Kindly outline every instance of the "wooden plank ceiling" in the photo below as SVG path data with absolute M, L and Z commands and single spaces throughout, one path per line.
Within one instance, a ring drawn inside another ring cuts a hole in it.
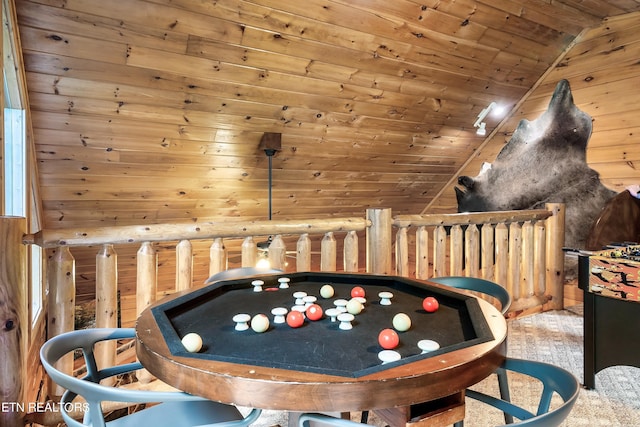
M 40 189 L 46 228 L 217 220 L 224 218 L 266 219 L 268 212 L 268 160 L 258 143 L 265 132 L 282 133 L 282 149 L 273 159 L 273 218 L 302 218 L 362 215 L 366 207 L 392 207 L 395 213 L 421 213 L 483 141 L 472 126 L 481 110 L 493 101 L 512 109 L 524 97 L 583 29 L 599 25 L 603 18 L 640 10 L 639 2 L 630 0 L 487 0 L 483 1 L 405 0 L 126 0 L 16 0 L 36 145 Z M 501 119 L 486 118 L 489 132 Z

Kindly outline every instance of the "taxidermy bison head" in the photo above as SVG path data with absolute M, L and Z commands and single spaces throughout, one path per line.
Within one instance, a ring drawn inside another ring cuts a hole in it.
M 586 160 L 586 148 L 592 129 L 592 118 L 574 105 L 569 83 L 562 79 L 557 85 L 546 112 L 533 121 L 522 120 L 510 139 L 492 164 L 484 164 L 481 171 L 477 177 L 459 176 L 458 183 L 465 189 L 455 188 L 459 212 L 531 209 L 544 208 L 544 203 L 564 203 L 566 207 L 566 226 L 565 245 L 578 248 L 584 246 L 590 227 L 605 204 L 615 193 L 602 185 L 597 172 L 588 167 Z

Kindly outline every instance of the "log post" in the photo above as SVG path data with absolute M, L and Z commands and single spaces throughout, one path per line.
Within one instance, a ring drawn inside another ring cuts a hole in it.
M 553 310 L 562 309 L 564 305 L 564 253 L 562 249 L 564 245 L 565 227 L 565 205 L 557 203 L 549 204 L 545 205 L 546 209 L 554 214 L 546 220 L 547 225 L 546 248 L 547 257 L 546 262 L 547 268 L 546 273 L 547 295 L 550 299 L 548 303 L 544 305 L 544 310 Z
M 324 272 L 335 272 L 336 270 L 337 246 L 335 237 L 333 232 L 326 232 L 321 242 L 321 257 L 320 270 Z
M 96 328 L 115 328 L 118 326 L 117 287 L 117 255 L 112 244 L 104 244 L 96 257 Z M 116 362 L 116 341 L 110 341 L 97 344 L 95 352 L 96 361 L 99 367 L 107 367 L 114 366 Z M 113 385 L 115 378 L 110 378 L 101 382 L 105 385 Z
M 75 280 L 75 261 L 68 246 L 60 246 L 55 249 L 47 264 L 47 276 L 49 291 L 47 322 L 48 339 L 52 338 L 63 333 L 74 330 L 76 285 Z M 62 372 L 72 376 L 73 370 L 73 354 L 68 354 L 59 360 L 55 367 Z M 51 397 L 60 397 L 65 390 L 49 378 L 48 385 L 48 392 Z
M 269 247 L 269 260 L 271 268 L 275 269 L 286 270 L 286 247 L 281 235 L 275 235 Z
M 464 247 L 462 226 L 456 224 L 451 227 L 450 232 L 450 267 L 449 276 L 461 276 L 463 269 L 463 247 Z
M 482 278 L 486 280 L 494 281 L 494 260 L 495 256 L 494 235 L 494 228 L 492 224 L 486 223 L 481 227 L 481 268 Z
M 425 280 L 429 278 L 429 269 L 428 246 L 428 231 L 426 227 L 420 225 L 416 232 L 416 278 Z
M 434 266 L 434 270 L 433 277 L 441 277 L 447 275 L 446 268 L 446 243 L 447 237 L 445 228 L 442 226 L 437 226 L 434 231 L 434 237 L 433 242 L 434 246 L 433 255 L 434 260 L 433 262 Z
M 155 302 L 157 293 L 157 255 L 155 250 L 150 242 L 144 242 L 141 246 L 137 253 L 137 279 L 136 302 L 136 312 L 138 317 L 149 305 Z
M 150 305 L 156 301 L 157 289 L 157 255 L 153 246 L 150 242 L 143 242 L 137 253 L 137 270 L 136 293 L 136 311 L 137 317 Z M 136 376 L 141 383 L 145 384 L 151 381 L 154 377 L 145 369 L 141 369 L 136 372 Z
M 514 222 L 509 224 L 508 274 L 507 288 L 515 302 L 522 297 L 520 286 L 521 276 L 521 271 L 520 264 L 522 253 L 522 229 L 519 223 Z
M 534 273 L 535 269 L 535 255 L 534 226 L 532 221 L 526 221 L 522 227 L 522 241 L 521 270 L 521 277 L 520 281 L 521 292 L 520 296 L 525 298 L 534 297 L 534 287 L 535 277 Z
M 0 404 L 24 403 L 26 376 L 27 332 L 28 319 L 27 300 L 27 282 L 26 267 L 27 263 L 26 248 L 22 243 L 22 238 L 26 231 L 26 219 L 17 217 L 0 217 L 0 352 L 2 359 L 0 366 Z M 19 408 L 15 408 L 9 411 L 0 411 L 0 425 L 11 427 L 23 426 L 24 412 Z
M 535 278 L 534 291 L 535 295 L 539 297 L 545 295 L 546 283 L 546 226 L 544 221 L 538 221 L 535 226 L 534 237 L 535 242 L 534 247 L 535 256 L 534 273 Z
M 176 247 L 176 291 L 180 291 L 189 289 L 192 287 L 193 277 L 193 251 L 191 242 L 188 240 L 181 240 Z
M 465 231 L 464 244 L 465 249 L 464 253 L 465 267 L 465 275 L 469 277 L 479 277 L 480 262 L 479 255 L 480 244 L 479 239 L 480 232 L 479 231 L 476 224 L 470 223 Z
M 359 260 L 359 245 L 357 232 L 353 230 L 347 233 L 344 239 L 344 271 L 349 272 L 358 272 Z
M 214 239 L 210 247 L 210 251 L 209 276 L 210 277 L 219 272 L 227 270 L 227 253 L 226 249 L 224 245 L 223 239 L 218 237 Z
M 299 236 L 296 245 L 296 271 L 301 272 L 311 271 L 311 241 L 308 233 L 304 233 Z
M 254 241 L 252 236 L 247 236 L 243 241 L 241 247 L 241 267 L 256 267 L 257 258 L 257 252 L 256 245 Z
M 399 276 L 408 277 L 409 275 L 408 235 L 408 227 L 399 227 L 396 234 L 396 271 Z
M 508 262 L 509 250 L 509 232 L 505 223 L 498 223 L 495 228 L 495 272 L 494 281 L 504 287 L 508 289 L 508 270 L 509 266 Z
M 392 211 L 388 208 L 383 209 L 367 209 L 366 214 L 367 220 L 371 221 L 371 226 L 367 227 L 366 232 L 366 271 L 370 273 L 385 275 L 393 274 L 392 265 Z

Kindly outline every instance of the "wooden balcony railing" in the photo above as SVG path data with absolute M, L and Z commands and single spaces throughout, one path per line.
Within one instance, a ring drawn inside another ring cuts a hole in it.
M 396 229 L 396 274 L 410 277 L 408 229 L 415 228 L 415 278 L 422 279 L 444 276 L 462 276 L 479 277 L 498 283 L 507 289 L 513 298 L 511 312 L 521 312 L 562 308 L 563 301 L 564 255 L 562 248 L 564 241 L 564 206 L 559 204 L 548 204 L 545 210 L 511 211 L 433 215 L 400 215 L 393 218 L 393 225 Z
M 137 245 L 136 310 L 138 314 L 155 300 L 157 293 L 157 258 L 153 243 L 176 241 L 176 291 L 190 288 L 193 284 L 193 266 L 192 241 L 211 241 L 209 253 L 209 275 L 225 270 L 229 262 L 224 240 L 241 239 L 241 266 L 255 266 L 258 254 L 256 240 L 270 235 L 269 258 L 272 267 L 290 271 L 310 271 L 312 267 L 311 236 L 321 239 L 320 262 L 314 264 L 322 271 L 336 271 L 338 256 L 342 256 L 342 270 L 350 272 L 363 271 L 378 274 L 395 274 L 423 279 L 439 276 L 462 275 L 486 278 L 506 287 L 514 298 L 513 310 L 529 312 L 562 307 L 563 277 L 564 206 L 550 203 L 544 210 L 437 215 L 401 215 L 393 217 L 391 209 L 367 209 L 365 217 L 321 219 L 303 221 L 293 220 L 239 222 L 217 222 L 106 227 L 85 229 L 45 230 L 32 235 L 24 235 L 20 246 L 34 244 L 46 248 L 55 248 L 54 255 L 48 260 L 47 273 L 49 290 L 48 319 L 49 337 L 73 329 L 76 285 L 75 261 L 69 248 L 76 246 L 97 246 L 96 263 L 96 327 L 116 327 L 118 268 L 114 245 Z M 295 265 L 285 266 L 286 245 L 284 236 L 289 243 L 296 239 Z M 97 352 L 102 363 L 113 363 L 115 350 L 107 348 Z M 11 247 L 6 247 L 0 268 L 6 271 L 16 260 L 7 258 L 12 252 Z M 359 253 L 366 251 L 366 267 L 359 266 Z M 0 217 L 4 227 L 10 230 L 15 222 Z M 338 254 L 336 236 L 343 236 L 342 253 Z M 362 249 L 359 241 L 363 231 L 366 237 Z M 65 370 L 72 371 L 70 360 Z

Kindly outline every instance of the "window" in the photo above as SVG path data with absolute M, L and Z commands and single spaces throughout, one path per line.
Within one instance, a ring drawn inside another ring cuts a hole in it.
M 4 108 L 4 138 L 5 142 L 4 149 L 5 156 L 4 157 L 5 185 L 4 189 L 5 197 L 5 214 L 11 216 L 16 216 L 25 217 L 27 196 L 26 185 L 26 147 L 24 111 L 19 109 Z
M 32 186 L 36 176 L 36 165 L 30 144 L 26 92 L 26 84 L 24 80 L 22 60 L 13 1 L 1 0 L 2 4 L 2 54 L 3 60 L 2 75 L 3 87 L 2 108 L 3 118 L 1 122 L 4 128 L 4 143 L 0 143 L 0 156 L 3 160 L 0 164 L 2 183 L 0 187 L 0 215 L 27 217 L 28 232 L 32 233 L 40 230 L 39 200 L 36 200 Z M 33 244 L 27 251 L 29 278 L 29 309 L 32 326 L 42 317 L 44 285 L 43 280 L 43 249 Z

